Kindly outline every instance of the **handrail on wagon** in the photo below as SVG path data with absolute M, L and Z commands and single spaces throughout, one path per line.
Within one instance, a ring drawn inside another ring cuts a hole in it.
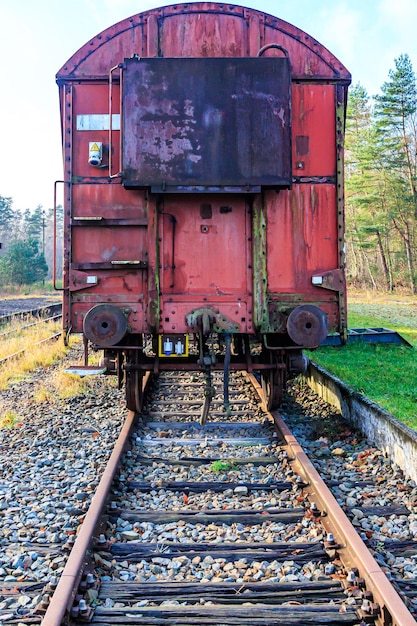
M 122 101 L 122 72 L 123 64 L 120 63 L 110 69 L 109 76 L 109 178 L 116 178 L 121 176 L 121 172 L 112 173 L 112 153 L 113 121 L 113 74 L 116 70 L 120 70 L 120 121 L 119 166 L 121 166 L 122 150 Z
M 57 184 L 65 184 L 65 180 L 58 180 L 54 182 L 54 194 L 53 217 L 53 284 L 54 290 L 58 291 L 62 291 L 65 289 L 62 287 L 58 287 L 57 284 L 56 269 L 57 271 Z

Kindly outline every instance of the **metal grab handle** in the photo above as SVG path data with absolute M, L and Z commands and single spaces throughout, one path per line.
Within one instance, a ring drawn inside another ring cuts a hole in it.
M 63 291 L 65 287 L 57 287 L 56 271 L 57 265 L 57 184 L 65 184 L 65 181 L 61 180 L 54 181 L 54 195 L 53 218 L 53 284 L 54 290 L 59 291 Z
M 121 177 L 121 172 L 112 173 L 112 161 L 113 117 L 113 72 L 120 69 L 120 75 L 119 73 L 120 81 L 120 124 L 119 161 L 119 165 L 121 165 L 122 151 L 122 109 L 121 105 L 122 91 L 122 74 L 123 64 L 119 63 L 119 64 L 111 68 L 109 74 L 109 178 L 114 178 Z
M 258 50 L 257 57 L 263 56 L 262 55 L 269 49 L 277 49 L 283 52 L 285 56 L 289 59 L 289 51 L 279 44 L 273 43 L 264 45 L 259 51 Z

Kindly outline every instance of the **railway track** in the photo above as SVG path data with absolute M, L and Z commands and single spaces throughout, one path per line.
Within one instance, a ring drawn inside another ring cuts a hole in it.
M 201 402 L 196 401 L 202 386 L 197 374 L 163 373 L 148 396 L 147 407 L 136 425 L 132 413 L 118 442 L 51 601 L 48 592 L 39 608 L 45 626 L 59 625 L 68 611 L 71 623 L 122 624 L 281 624 L 412 624 L 416 623 L 321 479 L 278 414 L 266 414 L 255 392 L 260 390 L 254 378 L 233 373 L 230 392 L 231 416 L 227 418 L 221 400 L 221 380 L 214 379 L 218 392 L 206 427 L 198 424 Z M 128 439 L 131 444 L 118 470 L 118 462 Z
M 23 320 L 27 321 L 33 318 L 38 318 L 47 319 L 55 316 L 59 317 L 62 316 L 62 304 L 61 302 L 38 306 L 29 308 L 25 308 L 24 301 L 9 301 L 11 302 L 5 301 L 1 310 L 0 319 L 0 326 L 16 320 L 19 321 Z

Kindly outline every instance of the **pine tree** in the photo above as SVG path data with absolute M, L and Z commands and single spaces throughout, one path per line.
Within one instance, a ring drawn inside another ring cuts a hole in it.
M 48 269 L 43 253 L 39 251 L 39 243 L 33 238 L 27 239 L 15 239 L 10 243 L 7 255 L 0 259 L 0 285 L 7 285 L 11 284 L 22 285 L 32 284 L 45 279 Z
M 389 80 L 383 84 L 380 95 L 375 97 L 375 111 L 378 157 L 385 186 L 387 209 L 392 224 L 401 239 L 404 248 L 409 277 L 408 279 L 412 293 L 417 294 L 417 277 L 414 269 L 417 263 L 416 235 L 417 223 L 417 154 L 417 91 L 415 75 L 408 55 L 404 54 L 395 60 L 395 69 L 389 72 Z
M 382 270 L 386 289 L 392 290 L 394 286 L 388 244 L 388 235 L 390 224 L 386 209 L 384 189 L 381 183 L 377 154 L 375 126 L 369 96 L 364 88 L 359 84 L 351 89 L 349 96 L 346 138 L 346 160 L 347 176 L 346 185 L 347 235 L 350 251 L 348 258 L 352 260 L 351 275 L 366 284 L 369 280 L 374 288 L 378 287 L 378 277 Z
M 7 248 L 7 244 L 9 239 L 10 233 L 15 222 L 16 217 L 12 207 L 12 198 L 8 197 L 4 197 L 0 196 L 0 239 L 1 247 L 3 251 Z

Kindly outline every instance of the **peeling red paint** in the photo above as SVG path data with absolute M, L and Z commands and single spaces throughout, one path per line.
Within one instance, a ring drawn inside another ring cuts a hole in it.
M 84 314 L 96 303 L 109 302 L 125 308 L 131 333 L 165 331 L 187 332 L 186 315 L 192 310 L 212 305 L 244 333 L 282 331 L 285 312 L 301 302 L 315 303 L 328 313 L 333 330 L 340 329 L 345 300 L 343 269 L 343 195 L 337 190 L 343 183 L 340 167 L 343 151 L 343 124 L 340 110 L 350 79 L 349 73 L 327 49 L 296 27 L 267 14 L 237 6 L 212 3 L 177 4 L 141 13 L 110 27 L 78 50 L 57 74 L 62 106 L 63 145 L 65 161 L 65 326 L 81 331 Z M 224 89 L 226 68 L 262 67 L 269 64 L 276 68 L 258 88 L 255 71 L 247 88 L 238 81 Z M 202 91 L 196 88 L 204 63 L 222 69 Z M 88 163 L 89 142 L 103 143 L 103 162 L 97 169 Z M 109 71 L 120 63 L 112 75 L 112 112 L 116 124 L 109 134 Z M 268 44 L 279 44 L 287 53 L 271 48 L 257 59 L 258 50 Z M 151 80 L 147 74 L 158 64 L 166 68 Z M 312 283 L 312 276 L 324 276 L 322 285 Z M 110 179 L 108 165 L 111 157 L 111 174 L 124 173 Z M 216 99 L 218 92 L 225 94 L 221 103 Z M 122 132 L 116 126 L 121 113 Z M 286 89 L 276 86 L 282 78 Z

